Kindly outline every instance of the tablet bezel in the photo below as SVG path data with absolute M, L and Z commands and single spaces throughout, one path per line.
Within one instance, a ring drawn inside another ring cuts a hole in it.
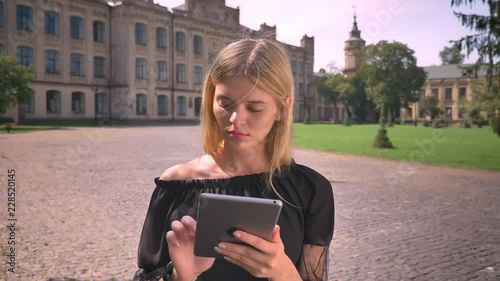
M 232 236 L 232 232 L 237 229 L 245 231 L 263 238 L 270 241 L 275 226 L 282 208 L 282 200 L 230 195 L 203 193 L 199 197 L 197 212 L 197 221 L 194 250 L 195 256 L 212 257 L 223 257 L 215 251 L 214 247 L 220 242 L 242 243 Z

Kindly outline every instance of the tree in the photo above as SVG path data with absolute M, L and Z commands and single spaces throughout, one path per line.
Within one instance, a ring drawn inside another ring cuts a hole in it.
M 9 108 L 13 107 L 19 103 L 24 103 L 30 95 L 31 95 L 35 92 L 29 87 L 29 83 L 34 79 L 34 75 L 32 69 L 22 65 L 19 65 L 16 58 L 4 55 L 0 55 L 0 113 L 4 114 Z
M 452 41 L 460 50 L 465 48 L 467 56 L 475 50 L 478 54 L 478 58 L 473 67 L 475 71 L 482 67 L 486 69 L 487 87 L 485 92 L 478 96 L 483 111 L 485 111 L 489 120 L 489 123 L 493 131 L 500 137 L 500 39 L 500 2 L 497 0 L 451 0 L 451 6 L 473 5 L 479 2 L 488 6 L 490 15 L 466 14 L 458 12 L 454 12 L 455 16 L 460 20 L 462 25 L 474 30 L 476 34 L 463 37 L 456 41 Z
M 419 108 L 425 112 L 425 114 L 432 118 L 431 119 L 431 120 L 435 120 L 435 118 L 439 116 L 442 112 L 442 111 L 439 106 L 439 102 L 437 97 L 433 96 L 426 96 L 420 100 L 419 107 Z
M 458 47 L 454 45 L 450 47 L 445 46 L 443 50 L 439 53 L 442 63 L 442 65 L 455 64 L 462 64 L 464 59 L 465 55 L 461 53 L 461 49 L 457 48 Z
M 424 83 L 426 78 L 426 74 L 423 68 L 417 66 L 417 60 L 412 49 L 408 48 L 404 43 L 381 41 L 374 45 L 369 45 L 362 48 L 359 54 L 359 73 L 364 80 L 367 97 L 373 102 L 379 112 L 381 117 L 387 115 L 387 119 L 392 121 L 394 112 L 399 111 L 401 107 L 407 108 L 410 103 L 417 101 L 417 96 L 412 93 L 421 88 Z
M 320 74 L 321 72 L 322 76 L 314 81 L 314 85 L 316 86 L 318 94 L 319 94 L 324 97 L 329 101 L 332 102 L 335 109 L 337 108 L 337 104 L 339 93 L 335 88 L 328 85 L 327 86 L 327 82 L 330 78 L 338 76 L 337 75 L 339 74 L 327 73 L 324 69 L 320 69 Z M 333 78 L 336 79 L 338 78 Z

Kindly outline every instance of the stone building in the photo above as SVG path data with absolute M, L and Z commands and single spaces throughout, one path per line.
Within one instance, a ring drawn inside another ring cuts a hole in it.
M 225 0 L 186 0 L 184 4 L 170 10 L 150 0 L 124 0 L 120 1 L 88 0 L 0 0 L 0 53 L 17 57 L 19 63 L 33 67 L 36 76 L 31 86 L 36 92 L 27 102 L 9 110 L 4 117 L 27 119 L 80 119 L 149 120 L 196 120 L 200 112 L 201 92 L 200 87 L 207 71 L 219 50 L 234 40 L 244 37 L 263 37 L 276 39 L 276 26 L 261 25 L 259 30 L 251 30 L 240 23 L 240 9 L 225 6 Z M 308 109 L 316 117 L 317 102 L 308 100 L 313 97 L 314 38 L 304 35 L 299 46 L 284 44 L 288 50 L 296 88 L 297 120 Z

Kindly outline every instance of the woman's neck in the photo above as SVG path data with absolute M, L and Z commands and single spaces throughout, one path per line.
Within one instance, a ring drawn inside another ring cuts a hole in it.
M 219 167 L 221 171 L 230 176 L 234 176 L 252 174 L 267 172 L 269 168 L 269 164 L 270 160 L 266 154 L 264 149 L 261 150 L 257 149 L 246 151 L 242 151 L 240 150 L 236 151 L 232 149 L 225 147 L 227 148 L 222 148 L 216 153 L 212 156 Z

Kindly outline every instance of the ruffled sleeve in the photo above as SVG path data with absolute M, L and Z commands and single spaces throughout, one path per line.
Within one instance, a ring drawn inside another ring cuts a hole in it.
M 310 169 L 305 180 L 309 182 L 311 192 L 305 213 L 305 220 L 304 237 L 302 251 L 300 255 L 298 269 L 303 280 L 328 280 L 328 256 L 329 246 L 333 236 L 334 226 L 334 201 L 332 187 L 329 181 L 325 177 Z M 308 169 L 303 166 L 302 169 Z
M 146 272 L 151 272 L 159 267 L 164 266 L 170 261 L 168 253 L 168 248 L 165 236 L 170 229 L 171 221 L 178 219 L 185 215 L 196 217 L 196 211 L 197 199 L 201 189 L 191 186 L 185 181 L 163 181 L 158 178 L 155 178 L 156 187 L 152 195 L 143 227 L 138 249 L 138 266 Z

